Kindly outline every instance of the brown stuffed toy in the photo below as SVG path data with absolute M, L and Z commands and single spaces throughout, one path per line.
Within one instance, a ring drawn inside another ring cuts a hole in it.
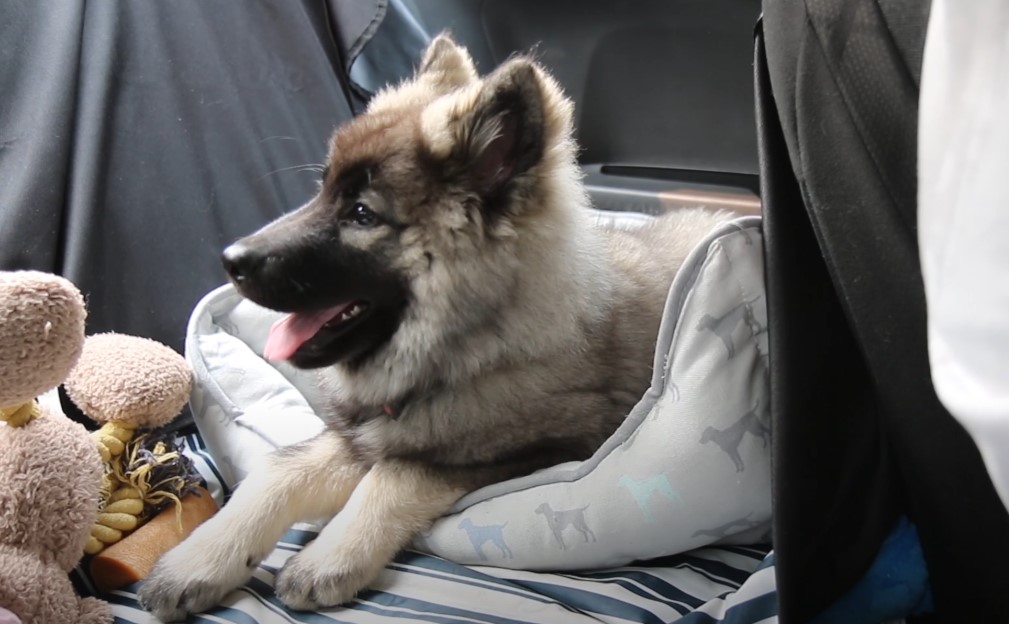
M 103 462 L 86 430 L 63 415 L 40 407 L 35 397 L 59 385 L 78 361 L 84 340 L 85 310 L 82 295 L 70 282 L 53 275 L 35 272 L 0 272 L 0 419 L 0 542 L 0 612 L 16 616 L 24 624 L 96 624 L 113 622 L 109 604 L 94 598 L 77 597 L 67 574 L 77 564 L 97 515 Z
M 88 336 L 80 360 L 64 384 L 69 398 L 89 417 L 102 427 L 92 434 L 105 463 L 99 513 L 84 551 L 95 556 L 90 563 L 91 576 L 99 590 L 107 592 L 144 578 L 160 554 L 186 537 L 197 525 L 217 511 L 217 506 L 208 492 L 198 486 L 201 479 L 189 459 L 176 446 L 172 437 L 164 434 L 162 428 L 176 418 L 187 401 L 192 386 L 192 371 L 184 358 L 169 347 L 149 339 L 113 333 Z
M 180 412 L 189 397 L 192 380 L 192 370 L 180 355 L 165 345 L 149 339 L 113 333 L 88 336 L 79 361 L 64 384 L 68 396 L 86 415 L 102 427 L 92 434 L 105 463 L 100 514 L 85 547 L 86 554 L 96 554 L 138 527 L 154 508 L 154 503 L 178 499 L 186 485 L 186 474 L 178 475 L 177 487 L 151 482 L 149 476 L 159 465 L 183 462 L 182 458 L 169 440 L 162 441 L 156 458 L 150 453 L 151 462 L 138 462 L 137 453 L 143 446 L 137 444 L 137 432 L 159 428 L 171 422 Z M 134 462 L 141 464 L 135 474 L 129 470 Z

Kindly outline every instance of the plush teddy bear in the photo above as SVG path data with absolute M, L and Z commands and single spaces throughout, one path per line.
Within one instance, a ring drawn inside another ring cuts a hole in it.
M 63 415 L 39 406 L 35 397 L 59 385 L 78 361 L 84 340 L 85 307 L 81 294 L 69 281 L 50 274 L 34 272 L 0 272 L 0 527 L 0 607 L 26 624 L 95 624 L 112 622 L 109 604 L 94 598 L 77 597 L 67 574 L 77 564 L 97 514 L 102 464 L 95 445 L 84 428 Z

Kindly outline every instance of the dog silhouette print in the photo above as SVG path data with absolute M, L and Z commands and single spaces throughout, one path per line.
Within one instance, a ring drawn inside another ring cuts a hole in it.
M 732 308 L 721 316 L 717 317 L 706 314 L 700 319 L 696 328 L 698 332 L 707 330 L 716 335 L 724 343 L 729 359 L 735 358 L 736 352 L 736 346 L 733 335 L 740 324 L 744 324 L 752 330 L 753 326 L 751 320 L 753 316 L 750 306 L 760 298 L 756 297 L 751 300 L 745 300 Z
M 756 337 L 766 332 L 767 332 L 767 326 L 760 323 L 759 319 L 757 319 L 752 305 L 747 305 L 744 320 L 749 328 L 753 336 Z
M 560 511 L 554 511 L 548 503 L 544 502 L 535 509 L 535 513 L 543 515 L 556 540 L 562 549 L 567 548 L 563 538 L 563 532 L 568 526 L 572 527 L 581 534 L 585 542 L 596 541 L 596 536 L 588 526 L 583 513 L 589 505 L 575 509 Z
M 714 442 L 728 455 L 735 465 L 737 472 L 742 472 L 745 468 L 743 460 L 739 453 L 739 447 L 746 433 L 750 433 L 762 440 L 764 447 L 770 442 L 770 428 L 761 422 L 758 417 L 759 400 L 734 423 L 723 431 L 710 426 L 703 431 L 700 439 L 700 443 Z
M 682 502 L 680 495 L 672 487 L 665 474 L 660 473 L 646 479 L 638 480 L 628 475 L 624 475 L 619 478 L 618 484 L 627 489 L 643 513 L 646 522 L 651 523 L 654 519 L 651 512 L 650 502 L 654 494 L 660 494 L 669 500 L 677 503 Z
M 505 542 L 503 530 L 507 524 L 482 526 L 476 525 L 468 518 L 464 518 L 458 525 L 458 529 L 465 530 L 474 549 L 479 558 L 484 561 L 489 560 L 483 549 L 483 544 L 490 542 L 499 549 L 503 558 L 511 559 L 513 556 L 512 552 Z

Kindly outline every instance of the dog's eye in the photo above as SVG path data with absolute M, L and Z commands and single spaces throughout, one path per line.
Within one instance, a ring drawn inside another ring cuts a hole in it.
M 373 227 L 379 223 L 379 218 L 368 206 L 361 202 L 357 202 L 352 206 L 347 215 L 347 219 L 356 225 L 362 227 Z

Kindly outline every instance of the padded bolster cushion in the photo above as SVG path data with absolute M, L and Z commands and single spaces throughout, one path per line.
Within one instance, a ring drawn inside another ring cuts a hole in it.
M 766 314 L 763 278 L 762 242 L 759 217 L 746 217 L 717 227 L 690 255 L 672 284 L 659 332 L 651 387 L 612 437 L 589 460 L 563 464 L 470 493 L 414 543 L 416 547 L 458 562 L 535 570 L 581 569 L 613 566 L 684 551 L 716 542 L 745 543 L 766 539 L 771 510 L 770 486 Z M 235 486 L 270 450 L 314 436 L 324 427 L 311 406 L 318 403 L 311 375 L 285 363 L 271 364 L 260 357 L 270 326 L 279 316 L 239 297 L 230 285 L 208 294 L 194 310 L 187 333 L 186 354 L 196 373 L 191 404 L 196 422 L 228 486 Z M 600 219 L 631 228 L 640 216 L 600 214 Z

